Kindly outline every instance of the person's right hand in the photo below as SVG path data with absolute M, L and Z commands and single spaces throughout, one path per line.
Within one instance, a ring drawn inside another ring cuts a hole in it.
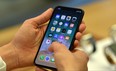
M 88 59 L 87 53 L 86 55 L 83 51 L 77 50 L 73 52 L 73 53 L 68 50 L 65 45 L 62 44 L 57 42 L 53 42 L 49 49 L 51 52 L 54 52 L 55 64 L 58 70 L 59 71 L 87 71 L 88 70 L 87 65 L 88 60 L 89 58 Z
M 86 55 L 83 51 L 77 50 L 73 51 L 73 53 L 68 50 L 65 45 L 62 44 L 57 42 L 53 42 L 50 47 L 49 50 L 52 52 L 54 52 L 55 64 L 58 70 L 59 71 L 88 71 L 87 62 L 88 64 L 88 59 L 89 59 L 87 55 L 87 53 Z M 35 71 L 37 71 L 41 70 L 39 69 L 37 70 Z

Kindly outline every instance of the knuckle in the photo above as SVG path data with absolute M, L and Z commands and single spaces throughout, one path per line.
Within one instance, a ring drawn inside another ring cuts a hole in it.
M 51 46 L 54 48 L 56 48 L 56 42 L 53 42 Z
M 88 54 L 83 51 L 81 51 L 81 53 L 85 61 L 88 62 L 89 61 L 89 57 Z
M 87 63 L 89 60 L 89 56 L 87 54 L 86 57 Z
M 89 57 L 84 51 L 84 56 L 87 62 L 89 61 Z

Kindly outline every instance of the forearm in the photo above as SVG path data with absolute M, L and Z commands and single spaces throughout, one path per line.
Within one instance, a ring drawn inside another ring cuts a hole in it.
M 7 71 L 11 70 L 12 69 L 17 67 L 18 63 L 18 59 L 16 54 L 15 51 L 14 47 L 10 44 L 10 43 L 2 47 L 0 47 L 0 55 L 5 62 L 7 67 Z

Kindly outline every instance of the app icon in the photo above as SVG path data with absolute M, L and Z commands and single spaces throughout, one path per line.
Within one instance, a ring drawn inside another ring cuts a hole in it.
M 61 30 L 61 28 L 58 28 L 57 27 L 56 32 L 60 32 Z
M 46 44 L 50 44 L 51 42 L 50 38 L 49 40 L 48 38 L 46 41 Z
M 69 30 L 68 29 L 67 34 L 71 34 L 72 32 L 72 30 Z
M 62 15 L 61 18 L 61 20 L 65 20 L 66 16 L 64 15 Z
M 49 61 L 50 59 L 49 55 L 48 57 L 47 55 L 45 58 L 45 61 Z
M 45 56 L 44 55 L 40 55 L 40 60 L 44 60 Z
M 53 58 L 52 57 L 50 61 L 52 62 L 55 62 L 55 59 Z
M 54 35 L 51 33 L 49 33 L 48 37 L 52 37 Z
M 69 21 L 71 20 L 71 16 L 67 16 L 66 20 Z
M 58 38 L 58 34 L 54 34 L 54 38 Z
M 63 22 L 59 22 L 60 27 L 62 24 L 63 26 Z
M 61 35 L 60 34 L 59 39 L 64 39 L 64 37 L 65 36 Z
M 65 39 L 68 40 L 71 38 L 68 36 L 66 36 Z
M 58 13 L 56 16 L 56 19 L 59 19 L 60 17 L 60 15 Z
M 72 20 L 72 22 L 75 22 L 77 19 L 77 17 L 73 17 Z
M 64 26 L 67 27 L 68 27 L 69 23 L 65 23 Z
M 53 25 L 57 25 L 58 21 L 54 20 L 56 21 L 53 21 Z
M 73 28 L 74 26 L 74 24 L 72 22 L 70 25 L 70 28 Z
M 55 27 L 51 27 L 51 31 L 55 31 Z
M 62 29 L 62 33 L 66 33 L 66 29 Z

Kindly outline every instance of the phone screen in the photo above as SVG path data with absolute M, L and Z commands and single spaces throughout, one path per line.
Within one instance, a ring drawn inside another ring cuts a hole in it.
M 35 64 L 38 66 L 42 66 L 47 67 L 56 68 L 54 61 L 55 62 L 53 55 L 53 53 L 48 50 L 48 49 L 52 42 L 56 41 L 61 43 L 65 45 L 68 49 L 72 49 L 70 48 L 72 44 L 74 41 L 75 35 L 78 30 L 80 24 L 82 20 L 84 12 L 82 11 L 84 10 L 79 9 L 64 7 L 59 6 L 57 7 L 56 7 L 54 11 L 50 20 L 49 24 L 45 33 L 42 41 L 37 54 L 35 60 Z

